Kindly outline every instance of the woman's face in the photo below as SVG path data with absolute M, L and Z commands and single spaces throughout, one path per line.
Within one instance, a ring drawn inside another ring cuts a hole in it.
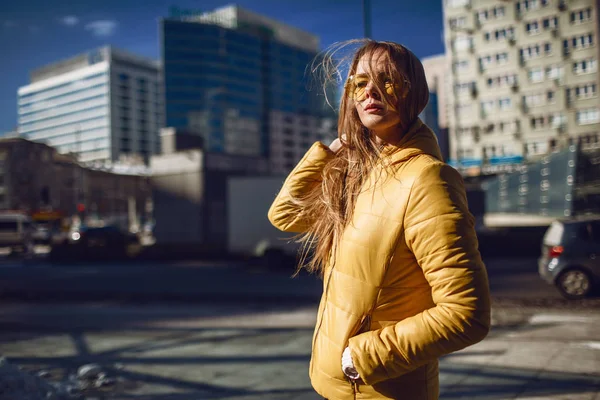
M 400 132 L 398 128 L 401 120 L 400 115 L 397 110 L 387 104 L 389 103 L 396 104 L 397 94 L 395 92 L 397 87 L 394 83 L 391 78 L 385 75 L 385 67 L 386 58 L 377 54 L 368 54 L 362 56 L 357 65 L 356 71 L 352 78 L 351 92 L 359 118 L 364 126 L 375 134 L 380 141 L 389 142 L 399 139 Z M 371 76 L 377 76 L 384 85 L 384 93 L 382 93 L 375 83 L 371 80 Z M 382 101 L 385 95 L 388 101 Z

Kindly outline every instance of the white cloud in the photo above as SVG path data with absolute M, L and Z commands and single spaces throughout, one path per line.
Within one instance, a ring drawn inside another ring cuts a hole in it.
M 99 37 L 105 37 L 113 35 L 117 28 L 118 23 L 113 20 L 100 20 L 94 21 L 89 23 L 85 25 L 85 29 L 92 32 L 93 35 Z
M 76 16 L 72 15 L 68 15 L 60 19 L 60 21 L 63 25 L 70 26 L 74 26 L 78 24 L 79 22 L 79 18 Z

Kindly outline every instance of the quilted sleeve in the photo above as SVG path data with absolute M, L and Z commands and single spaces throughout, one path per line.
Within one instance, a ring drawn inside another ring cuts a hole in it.
M 432 289 L 432 295 L 435 306 L 409 318 L 379 330 L 367 332 L 350 339 L 349 345 L 356 369 L 365 383 L 370 385 L 402 375 L 442 356 L 474 344 L 486 337 L 490 327 L 490 297 L 487 273 L 478 250 L 478 243 L 474 227 L 474 219 L 468 210 L 463 181 L 457 171 L 445 164 L 432 163 L 423 170 L 413 184 L 404 221 L 404 232 L 407 245 L 414 255 Z
M 300 216 L 300 211 L 297 205 L 291 199 L 300 197 L 316 186 L 321 184 L 322 178 L 322 171 L 327 162 L 334 157 L 334 154 L 327 146 L 320 142 L 315 142 L 284 182 L 283 186 L 270 208 L 268 215 L 270 222 L 277 228 L 282 231 L 289 232 L 305 232 L 311 222 Z

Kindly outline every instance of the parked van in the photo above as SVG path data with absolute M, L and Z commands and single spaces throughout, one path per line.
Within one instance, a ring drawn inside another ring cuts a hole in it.
M 33 225 L 30 217 L 21 213 L 0 213 L 0 247 L 10 248 L 12 252 L 28 253 L 33 251 Z

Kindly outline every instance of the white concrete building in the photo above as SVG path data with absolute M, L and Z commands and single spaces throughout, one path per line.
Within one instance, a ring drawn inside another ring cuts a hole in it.
M 274 174 L 284 174 L 289 173 L 300 160 L 313 143 L 317 141 L 321 141 L 328 146 L 337 136 L 337 121 L 332 118 L 322 118 L 311 116 L 304 116 L 293 113 L 288 113 L 274 110 L 270 112 L 270 120 L 271 128 L 270 145 L 271 151 L 270 162 L 271 172 Z
M 37 69 L 31 73 L 31 83 L 18 89 L 18 129 L 21 136 L 31 140 L 44 142 L 56 148 L 61 153 L 76 153 L 81 162 L 110 165 L 120 160 L 124 156 L 139 155 L 148 162 L 150 155 L 160 152 L 159 131 L 164 124 L 164 105 L 158 63 L 111 47 L 104 47 Z
M 531 0 L 509 1 L 477 0 L 444 0 L 444 17 L 446 48 L 451 68 L 452 91 L 448 97 L 451 156 L 457 167 L 467 174 L 493 173 L 512 169 L 526 159 L 534 159 L 555 150 L 580 142 L 583 148 L 600 145 L 600 105 L 598 95 L 599 76 L 597 70 L 598 54 L 598 5 L 596 0 Z
M 427 57 L 422 59 L 422 63 L 424 68 L 428 85 L 430 92 L 437 93 L 438 124 L 441 129 L 446 129 L 448 126 L 448 111 L 447 98 L 449 90 L 451 89 L 449 76 L 450 72 L 448 57 L 444 54 Z

